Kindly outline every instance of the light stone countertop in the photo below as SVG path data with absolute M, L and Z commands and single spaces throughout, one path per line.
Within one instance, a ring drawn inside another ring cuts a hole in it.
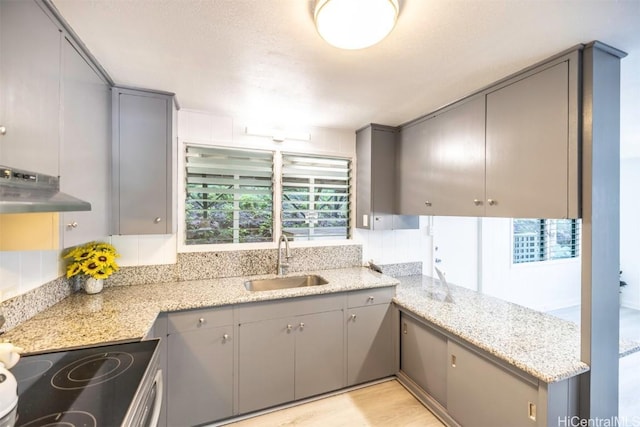
M 244 282 L 249 279 L 272 278 L 276 275 L 269 275 L 175 282 L 142 285 L 106 287 L 100 294 L 88 295 L 81 292 L 72 295 L 2 335 L 2 340 L 24 348 L 26 353 L 49 351 L 119 341 L 139 340 L 147 334 L 159 313 L 190 309 L 279 299 L 397 285 L 398 280 L 363 268 L 358 268 L 296 272 L 288 276 L 301 276 L 307 274 L 318 274 L 328 281 L 328 285 L 268 291 L 250 292 L 245 289 Z
M 440 282 L 427 276 L 408 276 L 399 278 L 401 283 L 396 288 L 396 296 L 394 300 L 400 307 L 440 327 L 454 336 L 466 341 L 533 376 L 546 383 L 552 383 L 589 371 L 589 366 L 580 360 L 580 331 L 576 324 L 556 317 L 454 285 L 449 284 L 449 293 Z

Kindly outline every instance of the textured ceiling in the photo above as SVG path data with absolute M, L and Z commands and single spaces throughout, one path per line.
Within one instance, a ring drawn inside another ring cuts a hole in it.
M 640 1 L 584 0 L 466 0 L 402 0 L 399 20 L 391 35 L 378 45 L 359 51 L 342 51 L 326 44 L 315 31 L 312 14 L 314 1 L 309 0 L 53 0 L 54 4 L 116 83 L 175 92 L 182 108 L 200 110 L 276 126 L 313 126 L 356 129 L 370 122 L 398 125 L 444 105 L 509 74 L 580 43 L 599 40 L 629 53 L 622 63 L 622 148 L 624 156 L 640 155 L 640 32 Z

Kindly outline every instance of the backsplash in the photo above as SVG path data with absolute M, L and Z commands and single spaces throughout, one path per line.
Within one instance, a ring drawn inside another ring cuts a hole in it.
M 173 264 L 147 265 L 122 268 L 105 281 L 105 287 L 207 279 L 238 276 L 246 276 L 276 273 L 277 249 L 267 249 L 265 250 L 248 250 L 177 254 L 177 262 Z M 7 321 L 0 331 L 7 331 L 60 301 L 72 293 L 72 283 L 64 277 L 60 277 L 33 290 L 0 303 L 0 307 Z M 291 252 L 293 256 L 289 261 L 289 272 L 312 270 L 332 269 L 362 266 L 362 244 L 337 246 L 292 248 Z

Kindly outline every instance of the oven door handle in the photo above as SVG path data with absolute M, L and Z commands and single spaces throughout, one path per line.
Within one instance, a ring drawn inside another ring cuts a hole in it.
M 162 370 L 158 369 L 155 376 L 154 381 L 156 388 L 156 392 L 155 401 L 153 405 L 153 411 L 150 417 L 150 422 L 148 425 L 155 427 L 157 427 L 160 415 L 163 397 L 163 379 Z

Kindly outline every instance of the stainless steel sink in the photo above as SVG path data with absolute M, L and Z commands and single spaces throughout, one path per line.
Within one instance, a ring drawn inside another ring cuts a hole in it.
M 324 285 L 328 283 L 323 277 L 316 275 L 304 275 L 306 276 L 284 277 L 279 277 L 268 279 L 261 279 L 246 281 L 244 285 L 247 290 L 252 291 L 262 291 L 283 289 L 300 287 L 304 287 Z

